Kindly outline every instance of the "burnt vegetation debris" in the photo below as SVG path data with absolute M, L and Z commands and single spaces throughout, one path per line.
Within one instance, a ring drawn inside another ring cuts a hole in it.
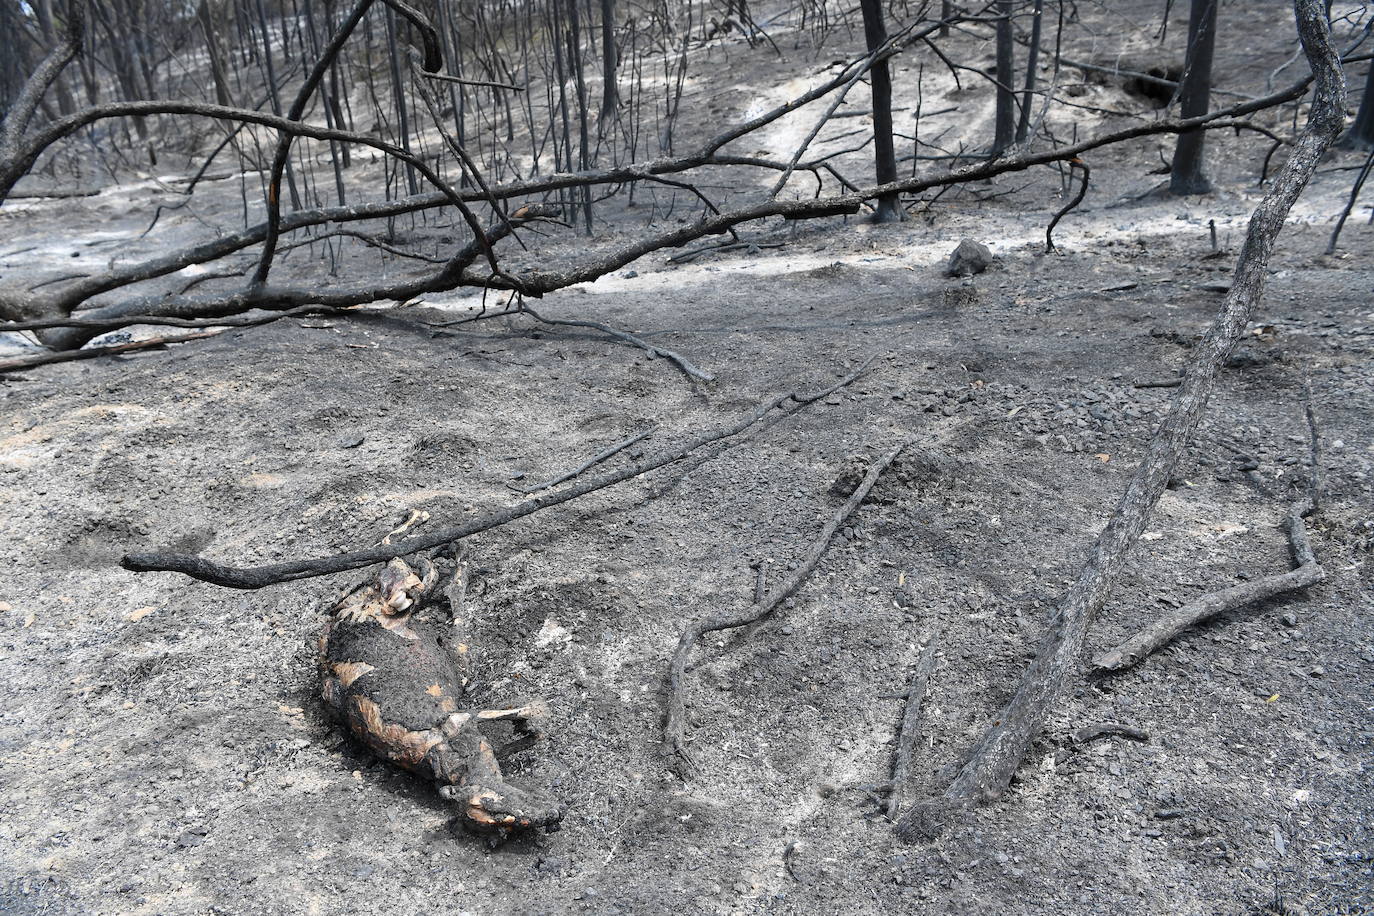
M 313 909 L 364 910 L 374 878 L 392 911 L 415 911 L 417 886 L 459 893 L 443 855 L 507 909 L 600 905 L 646 912 L 729 896 L 724 908 L 965 909 L 972 900 L 1019 912 L 1247 905 L 1276 913 L 1364 906 L 1350 832 L 1369 810 L 1368 791 L 1341 784 L 1371 734 L 1358 673 L 1372 650 L 1358 614 L 1369 545 L 1369 318 L 1347 293 L 1367 285 L 1371 11 L 1362 4 L 1049 2 L 535 0 L 510 2 L 204 0 L 190 7 L 109 0 L 0 0 L 0 22 L 15 47 L 0 68 L 0 309 L 0 394 L 15 411 L 2 437 L 0 497 L 16 518 L 14 594 L 0 593 L 6 650 L 25 661 L 0 736 L 20 802 L 0 854 L 29 877 L 0 892 L 21 911 L 127 895 L 130 910 L 255 906 L 234 869 L 255 857 L 252 808 L 274 839 L 269 899 L 326 856 L 343 895 Z M 109 834 L 131 849 L 158 846 L 149 882 L 102 877 L 95 844 Z M 166 854 L 195 861 L 205 896 L 172 901 Z M 93 781 L 61 829 L 31 800 Z M 1129 860 L 1172 886 L 1100 887 Z M 518 900 L 513 860 L 531 851 L 542 890 Z M 122 748 L 147 769 L 135 774 L 104 758 Z M 99 795 L 132 799 L 120 824 Z

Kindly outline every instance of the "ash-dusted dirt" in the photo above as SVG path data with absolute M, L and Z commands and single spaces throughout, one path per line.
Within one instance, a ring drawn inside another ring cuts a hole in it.
M 716 384 L 695 387 L 665 362 L 599 336 L 493 321 L 439 334 L 399 317 L 290 321 L 132 358 L 50 367 L 4 385 L 2 501 L 9 524 L 3 641 L 7 700 L 0 726 L 8 814 L 0 824 L 7 910 L 18 912 L 863 912 L 920 906 L 934 912 L 1259 913 L 1279 895 L 1290 912 L 1363 912 L 1370 902 L 1370 495 L 1370 273 L 1353 261 L 1315 261 L 1322 232 L 1294 230 L 1273 275 L 1263 325 L 1220 386 L 1189 462 L 1091 639 L 1099 651 L 1169 604 L 1288 563 L 1276 519 L 1305 473 L 1300 378 L 1311 374 L 1324 442 L 1325 508 L 1311 525 L 1328 582 L 1193 632 L 1131 674 L 1079 685 L 1008 796 L 932 847 L 898 845 L 864 787 L 886 779 L 904 682 L 920 642 L 938 632 L 941 648 L 916 777 L 932 789 L 1005 699 L 1055 600 L 1123 486 L 1170 394 L 1132 383 L 1169 377 L 1219 301 L 1201 285 L 1223 279 L 1202 241 L 1157 238 L 1046 257 L 1023 246 L 969 285 L 907 260 L 913 249 L 940 244 L 923 229 L 830 228 L 797 241 L 852 249 L 832 267 L 787 271 L 783 253 L 758 275 L 731 261 L 687 284 L 658 271 L 607 293 L 565 293 L 548 310 L 642 330 L 718 373 Z M 115 567 L 123 550 L 172 547 L 244 562 L 321 554 L 378 540 L 414 507 L 448 521 L 515 498 L 507 484 L 557 472 L 651 422 L 660 426 L 645 450 L 744 411 L 769 393 L 828 381 L 874 350 L 885 354 L 859 383 L 683 475 L 671 468 L 479 537 L 471 606 L 483 705 L 549 700 L 550 740 L 510 763 L 530 783 L 553 787 L 571 806 L 563 832 L 495 849 L 449 829 L 446 805 L 416 779 L 374 762 L 325 718 L 312 654 L 325 607 L 357 578 L 348 574 L 243 593 Z M 797 560 L 840 498 L 827 492 L 848 461 L 911 435 L 918 437 L 786 612 L 744 640 L 714 639 L 689 681 L 699 779 L 684 786 L 657 755 L 665 658 L 690 617 L 748 599 L 754 560 Z M 1112 738 L 1072 751 L 1059 746 L 1068 730 L 1102 720 L 1148 730 L 1147 745 Z M 1369 229 L 1354 225 L 1350 244 L 1368 246 Z
M 1359 207 L 1334 258 L 1320 255 L 1362 154 L 1343 152 L 1324 165 L 1281 240 L 1254 332 L 1223 375 L 1188 460 L 1090 637 L 1091 653 L 1113 646 L 1166 607 L 1290 563 L 1278 519 L 1307 476 L 1302 382 L 1310 377 L 1322 436 L 1323 509 L 1308 524 L 1328 580 L 1306 592 L 1224 616 L 1119 677 L 1080 679 L 1008 793 L 929 846 L 898 844 L 870 789 L 888 778 L 903 690 L 921 645 L 939 639 L 913 792 L 936 792 L 1008 695 L 1168 405 L 1171 389 L 1135 385 L 1171 378 L 1220 305 L 1266 146 L 1214 134 L 1215 195 L 1182 201 L 1146 195 L 1166 139 L 1095 154 L 1090 195 L 1055 231 L 1060 252 L 1043 254 L 1043 228 L 1063 189 L 1049 170 L 947 194 L 924 217 L 890 228 L 832 219 L 800 227 L 749 226 L 746 237 L 778 246 L 670 266 L 663 252 L 611 277 L 545 299 L 542 315 L 600 321 L 641 334 L 718 375 L 707 385 L 596 331 L 543 327 L 521 316 L 436 328 L 479 307 L 477 295 L 436 296 L 405 311 L 293 320 L 137 355 L 47 367 L 0 381 L 0 495 L 7 577 L 0 587 L 0 876 L 0 911 L 25 914 L 673 913 L 1350 914 L 1374 912 L 1374 650 L 1369 560 L 1374 533 L 1374 233 Z M 653 423 L 645 453 L 741 415 L 772 394 L 829 383 L 875 352 L 873 368 L 852 386 L 701 464 L 679 464 L 477 537 L 468 605 L 480 707 L 548 701 L 548 740 L 506 762 L 508 772 L 567 801 L 564 830 L 491 848 L 451 827 L 452 811 L 426 784 L 374 760 L 325 716 L 314 660 L 325 612 L 362 572 L 242 592 L 116 566 L 123 552 L 171 548 L 247 565 L 373 545 L 417 508 L 443 525 L 519 498 L 512 488 L 565 470 Z M 759 560 L 780 580 L 842 500 L 831 483 L 907 436 L 915 438 L 783 613 L 752 632 L 710 637 L 688 677 L 694 781 L 671 776 L 659 751 L 665 663 L 689 619 L 750 600 Z M 147 187 L 76 200 L 6 204 L 5 282 L 37 282 L 103 264 L 150 221 L 160 198 Z M 230 181 L 189 212 L 167 213 L 139 249 L 207 236 L 200 219 L 237 219 L 238 187 Z M 411 269 L 356 248 L 331 266 L 303 250 L 281 270 L 305 282 Z M 1287 19 L 1273 17 L 1254 61 L 1230 48 L 1225 79 L 1247 87 L 1284 61 Z M 972 281 L 943 279 L 939 266 L 963 236 L 987 242 L 998 261 Z M 1069 733 L 1103 721 L 1148 731 L 1147 744 L 1114 737 L 1073 748 Z M 619 228 L 684 218 L 642 198 L 637 209 L 599 211 Z M 586 241 L 561 230 L 510 264 L 574 256 Z M 744 87 L 763 65 L 739 44 L 717 67 Z M 1079 98 L 1138 108 L 1121 88 L 1092 82 Z M 742 115 L 744 90 L 713 102 Z M 786 155 L 796 130 L 763 142 Z

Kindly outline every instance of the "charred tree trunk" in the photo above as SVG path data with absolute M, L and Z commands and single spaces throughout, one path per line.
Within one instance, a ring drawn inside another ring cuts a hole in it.
M 617 81 L 618 54 L 614 34 L 614 0 L 600 0 L 601 20 L 603 86 L 602 101 L 599 120 L 602 124 L 615 115 L 619 104 L 619 95 Z
M 1020 145 L 1028 140 L 1030 120 L 1042 30 L 1043 10 L 1043 0 L 1035 0 L 1033 14 L 1032 29 L 1027 59 L 1026 73 L 1020 113 L 1015 135 L 1015 142 Z
M 1188 49 L 1186 59 L 1186 71 L 1179 89 L 1182 117 L 1186 118 L 1205 113 L 1210 106 L 1210 87 L 1217 18 L 1217 0 L 1193 0 L 1190 11 Z M 1171 169 L 1170 190 L 1173 194 L 1186 195 L 1206 194 L 1213 188 L 1204 171 L 1205 131 L 1198 130 L 1181 134 L 1178 139 Z
M 875 63 L 870 70 L 871 93 L 872 97 L 876 181 L 881 185 L 896 181 L 898 175 L 893 140 L 893 126 L 891 108 L 891 83 L 889 62 L 884 59 Z M 872 54 L 887 41 L 881 0 L 860 0 L 868 51 Z M 879 197 L 873 220 L 880 223 L 899 222 L 903 216 L 899 203 L 896 192 Z
M 410 114 L 403 81 L 401 75 L 401 50 L 393 8 L 388 5 L 385 9 L 385 20 L 388 45 L 388 61 L 390 69 L 394 108 L 397 114 L 399 142 L 400 147 L 408 153 L 412 152 L 410 141 Z M 413 196 L 419 192 L 418 181 L 413 167 L 406 166 L 404 171 L 408 193 Z
M 226 56 L 222 42 L 221 17 L 217 17 L 216 12 L 210 0 L 203 0 L 197 11 L 197 16 L 205 36 L 206 45 L 217 104 L 228 106 L 234 105 L 228 82 Z
M 579 144 L 578 169 L 585 171 L 590 167 L 590 141 L 588 103 L 582 54 L 579 0 L 568 0 L 569 27 L 568 33 L 569 55 L 573 68 L 578 108 Z M 588 237 L 593 234 L 591 189 L 585 185 L 579 194 L 585 230 Z
M 1366 77 L 1362 100 L 1355 119 L 1351 126 L 1340 142 L 1342 146 L 1366 149 L 1374 147 L 1374 62 L 1371 62 Z
M 997 0 L 996 11 L 998 18 L 996 26 L 996 69 L 995 134 L 991 154 L 995 159 L 1014 144 L 1016 125 L 1015 115 L 1013 42 L 1012 14 L 1014 5 L 1013 0 Z
M 53 21 L 52 0 L 40 0 L 31 6 L 38 20 L 45 44 L 49 47 L 56 47 L 61 40 Z M 53 84 L 52 89 L 58 99 L 58 109 L 61 115 L 68 115 L 76 109 L 75 101 L 64 79 L 60 74 Z

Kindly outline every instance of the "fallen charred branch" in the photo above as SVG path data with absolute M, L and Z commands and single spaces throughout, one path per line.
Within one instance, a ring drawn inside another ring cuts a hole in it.
M 1284 573 L 1265 576 L 1205 595 L 1166 613 L 1124 643 L 1094 659 L 1091 665 L 1099 671 L 1120 671 L 1133 666 L 1170 642 L 1186 630 L 1223 613 L 1322 582 L 1326 575 L 1316 557 L 1307 535 L 1304 520 L 1318 509 L 1320 494 L 1318 433 L 1309 395 L 1306 411 L 1309 441 L 1310 474 L 1303 496 L 1289 507 L 1282 524 L 1287 536 L 1295 568 Z
M 253 310 L 288 311 L 310 307 L 323 307 L 338 310 L 381 300 L 404 302 L 426 293 L 460 285 L 451 280 L 498 241 L 526 223 L 548 217 L 551 207 L 543 204 L 532 204 L 519 209 L 485 232 L 482 242 L 471 241 L 456 253 L 434 275 L 416 280 L 401 280 L 386 288 L 364 283 L 354 288 L 320 289 L 316 287 L 289 287 L 253 286 L 228 294 L 218 292 L 172 296 L 146 296 L 91 310 L 81 315 L 83 322 L 99 321 L 105 330 L 134 323 L 129 317 L 172 317 L 189 320 L 230 316 Z M 50 347 L 65 349 L 80 347 L 99 333 L 91 330 L 94 325 L 67 327 L 64 322 L 62 328 L 39 336 Z
M 417 551 L 438 547 L 631 479 L 687 457 L 697 449 L 743 433 L 775 411 L 789 417 L 835 390 L 856 380 L 872 361 L 872 356 L 834 386 L 812 395 L 790 392 L 774 396 L 737 421 L 707 431 L 622 469 L 584 480 L 559 491 L 537 496 L 512 506 L 488 510 L 479 517 L 459 525 L 453 525 L 398 544 L 373 547 L 317 558 L 253 567 L 231 567 L 195 555 L 147 553 L 125 555 L 120 565 L 133 572 L 172 571 L 224 587 L 254 589 L 293 580 L 315 577 L 375 564 Z
M 40 330 L 69 327 L 91 329 L 105 332 L 133 325 L 163 326 L 185 328 L 229 327 L 246 327 L 286 318 L 343 314 L 352 310 L 321 306 L 305 306 L 276 313 L 267 318 L 238 316 L 215 319 L 189 319 L 151 315 L 131 315 L 115 319 L 103 319 L 79 317 L 43 319 L 5 323 L 0 323 L 0 332 L 14 332 Z
M 18 371 L 56 363 L 85 360 L 121 354 L 216 336 L 228 328 L 220 328 L 178 335 L 168 335 L 111 345 L 77 350 L 47 351 L 31 355 L 0 359 L 0 373 Z M 259 324 L 277 320 L 281 315 L 259 320 L 248 323 Z
M 1169 412 L 1152 439 L 1149 450 L 1099 537 L 1079 575 L 1058 606 L 1043 644 L 1024 674 L 1014 696 L 983 735 L 944 792 L 915 805 L 898 823 L 898 835 L 906 839 L 937 836 L 965 806 L 1000 798 L 1078 668 L 1087 629 L 1109 595 L 1152 510 L 1174 472 L 1201 417 L 1216 376 L 1240 340 L 1264 289 L 1268 262 L 1287 215 L 1342 126 L 1345 93 L 1339 58 L 1332 46 L 1324 6 L 1316 0 L 1294 0 L 1299 35 L 1317 81 L 1314 104 L 1294 150 L 1250 220 L 1247 237 L 1237 263 L 1233 285 L 1213 326 L 1192 352 Z
M 911 765 L 915 752 L 915 744 L 920 734 L 923 706 L 935 665 L 936 643 L 933 639 L 922 651 L 918 658 L 910 685 L 905 698 L 906 703 L 897 738 L 897 747 L 893 760 L 891 788 L 886 805 L 886 813 L 889 819 L 895 819 L 910 792 L 910 780 Z
M 669 664 L 667 708 L 664 727 L 664 748 L 678 774 L 686 778 L 696 769 L 684 744 L 686 716 L 684 676 L 692 650 L 706 633 L 740 627 L 768 618 L 804 584 L 819 563 L 835 534 L 855 512 L 886 469 L 910 442 L 903 442 L 872 463 L 862 482 L 826 524 L 796 569 L 763 599 L 743 610 L 709 615 L 688 625 Z
M 866 201 L 891 193 L 912 193 L 974 181 L 1075 157 L 1088 150 L 1139 137 L 1203 127 L 1216 128 L 1234 126 L 1224 118 L 1230 112 L 1217 112 L 1195 118 L 1141 124 L 1054 150 L 975 164 L 941 176 L 904 180 L 845 195 L 809 200 L 775 200 L 706 216 L 696 222 L 598 253 L 563 271 L 531 269 L 517 273 L 453 269 L 464 257 L 470 264 L 482 251 L 464 251 L 436 272 L 382 286 L 372 283 L 333 287 L 262 287 L 225 295 L 146 297 L 90 310 L 83 318 L 118 318 L 125 314 L 153 314 L 189 318 L 233 315 L 254 308 L 290 308 L 310 304 L 344 307 L 384 300 L 404 301 L 416 296 L 467 286 L 512 290 L 534 298 L 611 273 L 654 251 L 682 246 L 706 236 L 722 234 L 743 223 L 774 217 L 799 220 L 858 213 Z M 135 281 L 129 280 L 111 286 L 108 274 L 78 283 L 54 297 L 67 309 L 92 295 Z M 141 265 L 141 280 L 223 255 L 189 259 L 177 255 L 157 260 L 156 266 Z M 0 315 L 31 317 L 52 314 L 46 305 L 9 301 L 0 295 Z M 73 330 L 45 336 L 44 343 L 56 349 L 79 346 L 91 337 Z M 240 249 L 253 243 L 257 229 L 203 247 Z M 1301 95 L 1301 87 L 1260 100 L 1274 106 Z M 1258 102 L 1236 107 L 1257 110 Z

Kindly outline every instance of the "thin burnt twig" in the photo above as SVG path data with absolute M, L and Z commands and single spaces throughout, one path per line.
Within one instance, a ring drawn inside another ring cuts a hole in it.
M 697 367 L 680 354 L 652 345 L 629 333 L 595 321 L 572 319 L 557 319 L 545 318 L 528 305 L 522 305 L 520 310 L 543 324 L 591 328 L 642 348 L 652 358 L 661 356 L 671 361 L 691 378 L 707 382 L 715 381 L 714 375 Z
M 686 716 L 684 677 L 692 650 L 705 633 L 740 627 L 769 617 L 804 584 L 819 563 L 835 534 L 855 512 L 886 469 L 908 444 L 909 440 L 893 448 L 872 464 L 862 483 L 826 524 L 795 571 L 761 601 L 743 610 L 705 616 L 691 623 L 683 634 L 669 664 L 667 711 L 664 728 L 664 748 L 673 760 L 674 767 L 685 779 L 695 768 L 684 745 Z
M 1147 731 L 1118 723 L 1102 722 L 1083 726 L 1075 730 L 1070 737 L 1071 743 L 1075 746 L 1081 746 L 1103 737 L 1118 736 L 1142 743 L 1148 742 L 1150 737 Z
M 545 481 L 526 488 L 517 488 L 521 493 L 529 494 L 550 488 L 578 476 L 587 470 L 601 463 L 617 454 L 621 451 L 649 437 L 656 429 L 652 426 L 609 447 L 571 470 L 555 476 Z

